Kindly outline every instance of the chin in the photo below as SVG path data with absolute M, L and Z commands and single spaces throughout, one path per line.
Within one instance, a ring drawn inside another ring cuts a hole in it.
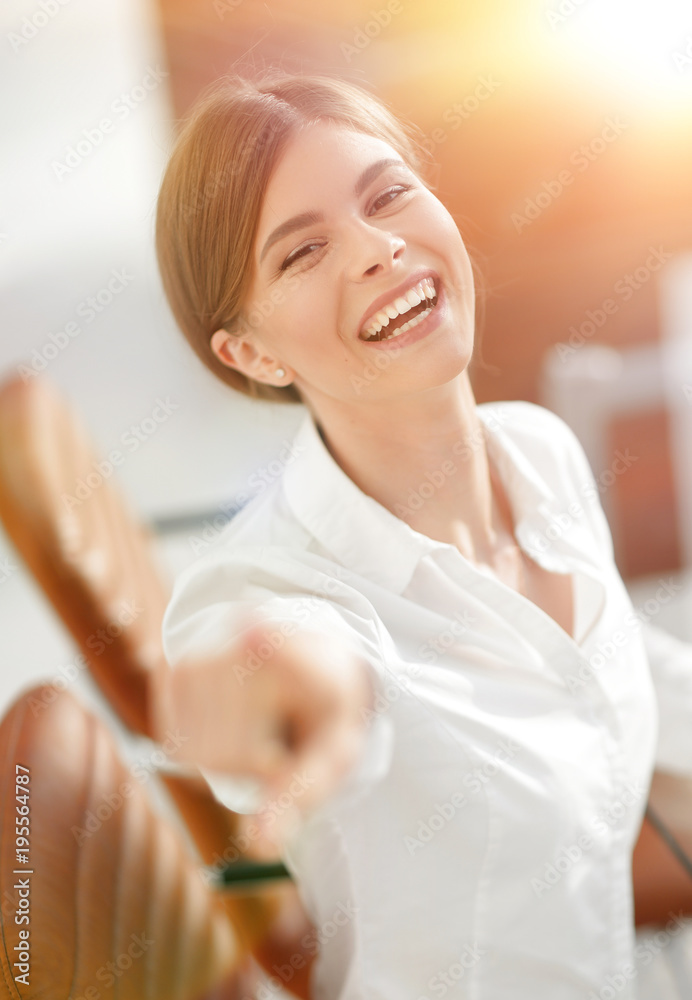
M 437 389 L 454 384 L 458 378 L 466 373 L 473 353 L 469 352 L 449 354 L 442 360 L 436 359 L 436 363 L 427 367 L 422 364 L 418 365 L 408 387 L 411 392 L 423 392 Z
M 437 351 L 434 363 L 430 365 L 440 377 L 440 383 L 450 382 L 467 369 L 473 357 L 474 341 L 472 336 L 465 336 L 461 337 L 457 335 L 453 340 L 440 344 L 441 350 Z

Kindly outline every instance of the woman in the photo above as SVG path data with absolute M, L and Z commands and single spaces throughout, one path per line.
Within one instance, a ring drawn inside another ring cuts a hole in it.
M 574 433 L 550 411 L 523 401 L 476 405 L 468 375 L 474 343 L 474 291 L 472 265 L 454 220 L 423 179 L 422 156 L 413 132 L 370 95 L 352 85 L 322 77 L 280 76 L 260 82 L 226 81 L 201 101 L 177 141 L 157 203 L 157 248 L 164 286 L 178 323 L 204 364 L 233 387 L 255 397 L 305 403 L 306 412 L 281 476 L 229 523 L 216 547 L 180 576 L 163 627 L 171 672 L 160 684 L 161 717 L 188 733 L 187 756 L 201 765 L 217 796 L 232 808 L 252 808 L 228 775 L 259 779 L 273 804 L 255 838 L 275 838 L 316 928 L 313 996 L 334 998 L 523 997 L 539 1000 L 635 995 L 631 860 L 655 760 L 679 763 L 688 746 L 657 744 L 657 702 L 640 625 L 613 560 L 611 539 L 590 468 Z

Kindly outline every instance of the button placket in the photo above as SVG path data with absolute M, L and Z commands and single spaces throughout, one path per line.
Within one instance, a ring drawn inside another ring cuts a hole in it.
M 587 697 L 612 734 L 620 730 L 620 723 L 607 695 L 594 672 L 587 683 L 575 690 L 570 687 L 566 679 L 570 672 L 576 673 L 582 664 L 590 665 L 588 659 L 574 640 L 547 614 L 530 600 L 500 581 L 486 576 L 472 566 L 453 546 L 449 546 L 443 555 L 446 570 L 465 588 L 499 614 L 538 651 L 546 667 L 546 672 L 540 674 L 562 688 L 572 697 Z M 590 566 L 580 561 L 575 568 L 590 575 L 602 588 L 605 596 L 605 588 Z M 589 635 L 602 617 L 606 605 L 603 601 L 600 614 L 589 629 Z M 526 661 L 527 668 L 535 672 L 537 668 Z

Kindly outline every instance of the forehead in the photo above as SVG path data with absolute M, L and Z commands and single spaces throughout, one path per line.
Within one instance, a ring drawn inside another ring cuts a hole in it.
M 271 174 L 263 200 L 258 229 L 258 240 L 262 240 L 275 225 L 300 212 L 328 208 L 330 199 L 341 194 L 352 194 L 354 182 L 363 169 L 376 160 L 384 158 L 401 159 L 400 154 L 383 139 L 345 128 L 337 123 L 323 121 L 304 127 L 291 138 Z

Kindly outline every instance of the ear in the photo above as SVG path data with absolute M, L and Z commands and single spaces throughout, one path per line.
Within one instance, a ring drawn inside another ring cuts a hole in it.
M 261 341 L 253 339 L 251 334 L 232 334 L 222 328 L 213 333 L 210 339 L 210 347 L 222 364 L 237 370 L 254 380 L 281 387 L 290 384 L 296 374 L 277 358 L 265 352 Z

